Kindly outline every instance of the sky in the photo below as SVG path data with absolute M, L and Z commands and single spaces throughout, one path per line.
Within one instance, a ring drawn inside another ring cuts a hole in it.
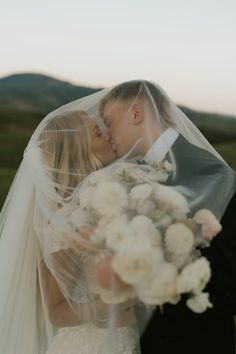
M 0 0 L 0 78 L 13 73 L 28 72 L 35 72 L 49 75 L 79 85 L 98 87 L 105 87 L 132 79 L 147 79 L 157 82 L 171 97 L 175 102 L 194 109 L 236 115 L 236 4 L 236 0 L 121 0 L 117 1 L 107 0 L 37 0 Z

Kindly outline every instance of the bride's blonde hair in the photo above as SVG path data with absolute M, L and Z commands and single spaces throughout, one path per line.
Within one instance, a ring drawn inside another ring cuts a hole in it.
M 91 149 L 91 135 L 85 120 L 90 116 L 84 111 L 77 111 L 73 112 L 66 112 L 59 115 L 50 120 L 42 133 L 40 137 L 40 146 L 43 151 L 44 158 L 50 175 L 59 187 L 58 192 L 64 197 L 69 196 L 71 192 L 84 178 L 92 172 L 101 168 L 102 168 L 102 164 L 95 156 Z

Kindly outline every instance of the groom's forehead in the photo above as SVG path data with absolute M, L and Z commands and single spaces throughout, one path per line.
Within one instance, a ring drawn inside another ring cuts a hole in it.
M 104 107 L 102 116 L 103 118 L 103 120 L 108 119 L 112 119 L 114 115 L 116 115 L 122 112 L 123 113 L 125 109 L 127 109 L 128 104 L 127 103 L 127 102 L 119 100 L 111 100 L 113 101 L 108 101 Z

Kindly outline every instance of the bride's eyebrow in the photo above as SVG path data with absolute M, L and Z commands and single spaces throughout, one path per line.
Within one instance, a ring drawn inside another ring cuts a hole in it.
M 107 116 L 103 118 L 104 124 L 107 125 L 108 123 L 109 118 Z

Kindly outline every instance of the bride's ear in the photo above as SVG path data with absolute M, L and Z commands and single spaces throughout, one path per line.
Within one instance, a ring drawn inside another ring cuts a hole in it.
M 134 103 L 132 107 L 133 119 L 133 123 L 134 125 L 138 125 L 138 124 L 142 123 L 142 122 L 144 118 L 144 111 L 142 105 L 138 103 Z

